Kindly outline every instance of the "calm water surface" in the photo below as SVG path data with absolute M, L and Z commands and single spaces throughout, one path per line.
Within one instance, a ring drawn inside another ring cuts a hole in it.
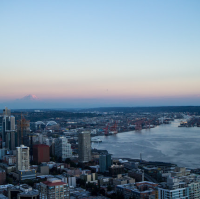
M 183 166 L 191 168 L 195 168 L 200 167 L 200 127 L 192 127 L 188 128 L 184 127 L 178 128 L 179 123 L 180 125 L 180 120 L 177 120 L 167 125 L 161 125 L 151 129 L 121 133 L 111 136 L 103 136 L 99 137 L 103 142 L 99 144 L 94 144 L 93 147 L 100 149 L 105 149 L 115 157 L 120 157 L 139 158 L 141 152 L 143 160 L 154 161 L 161 161 L 175 163 L 179 166 Z

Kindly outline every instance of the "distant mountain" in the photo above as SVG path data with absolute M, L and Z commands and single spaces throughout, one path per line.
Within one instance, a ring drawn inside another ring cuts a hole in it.
M 35 95 L 30 94 L 25 96 L 22 98 L 16 100 L 25 101 L 34 101 L 38 100 L 38 97 Z

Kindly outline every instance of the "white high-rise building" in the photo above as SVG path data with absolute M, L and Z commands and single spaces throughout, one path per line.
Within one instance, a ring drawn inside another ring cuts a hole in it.
M 72 156 L 72 152 L 71 145 L 72 144 L 68 143 L 68 139 L 64 137 L 59 137 L 61 138 L 57 138 L 55 141 L 55 152 L 56 156 L 61 157 L 63 161 L 67 158 L 73 157 Z
M 20 170 L 29 170 L 29 147 L 23 146 L 25 145 L 20 145 L 20 147 L 16 147 L 17 157 L 16 169 L 19 171 Z
M 91 136 L 89 131 L 85 131 L 80 133 L 79 132 L 78 141 L 78 148 L 79 162 L 89 162 L 91 159 Z

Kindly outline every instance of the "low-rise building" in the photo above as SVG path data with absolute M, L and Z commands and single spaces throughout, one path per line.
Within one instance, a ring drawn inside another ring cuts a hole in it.
M 99 176 L 98 178 L 98 182 L 99 186 L 106 186 L 114 184 L 113 183 L 113 179 L 114 178 L 110 177 Z
M 89 183 L 95 182 L 93 183 L 98 183 L 98 177 L 97 173 L 93 173 L 89 174 L 83 174 L 79 177 L 82 177 L 80 178 L 86 181 L 86 183 L 91 182 Z
M 146 199 L 150 197 L 150 196 L 154 196 L 156 192 L 156 190 L 158 186 L 158 184 L 146 181 L 142 181 L 142 182 L 126 184 L 122 185 L 117 185 L 116 187 L 116 191 L 122 194 L 123 194 L 124 198 L 127 199 L 134 197 L 134 198 L 139 199 Z
M 39 191 L 35 189 L 31 189 L 33 188 L 31 187 L 26 184 L 21 184 L 23 185 L 9 187 L 8 190 L 8 199 L 15 199 L 13 198 L 18 199 L 39 199 Z
M 67 174 L 72 176 L 79 177 L 81 177 L 79 176 L 83 173 L 82 172 L 79 168 L 72 168 L 68 169 L 64 169 Z
M 135 179 L 132 178 L 125 175 L 126 176 L 122 176 L 122 174 L 118 174 L 117 177 L 118 178 L 113 178 L 113 184 L 114 186 L 119 185 L 127 184 L 131 183 L 135 183 Z
M 10 165 L 10 166 L 4 163 L 0 163 L 0 167 L 4 169 L 5 170 L 7 174 L 16 170 L 16 166 L 14 165 Z
M 16 180 L 17 178 L 20 182 L 21 181 L 29 179 L 36 179 L 36 170 L 34 169 L 30 170 L 20 170 L 15 173 L 16 175 L 15 174 Z
M 85 189 L 79 187 L 79 188 L 70 187 L 70 199 L 78 199 L 76 198 L 80 199 L 83 198 L 87 198 L 92 194 L 90 192 L 85 190 Z
M 124 172 L 124 166 L 122 165 L 112 165 L 109 169 L 109 174 L 112 176 L 117 176 L 119 174 L 123 174 Z
M 17 164 L 16 163 L 16 156 L 12 155 L 5 155 L 3 158 L 3 162 L 9 165 L 9 166 Z
M 179 198 L 184 199 L 188 199 L 192 198 L 195 199 L 200 198 L 200 183 L 199 176 L 195 175 L 188 175 L 190 176 L 174 177 L 168 176 L 166 184 L 163 184 L 163 186 L 158 188 L 156 195 L 156 199 L 169 199 L 167 198 L 175 199 Z
M 71 185 L 72 187 L 76 187 L 76 177 L 70 176 L 65 173 L 61 174 L 63 175 L 57 175 L 56 178 L 58 178 L 62 180 L 62 182 L 66 182 L 64 183 L 68 184 L 69 188 Z

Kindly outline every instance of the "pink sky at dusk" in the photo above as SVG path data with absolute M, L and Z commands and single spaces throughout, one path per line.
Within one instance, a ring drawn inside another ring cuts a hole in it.
M 27 2 L 22 0 L 21 2 L 0 2 L 0 16 L 2 20 L 0 35 L 2 39 L 0 47 L 0 64 L 1 68 L 0 87 L 0 101 L 3 105 L 8 101 L 22 98 L 27 95 L 34 94 L 42 101 L 63 101 L 72 100 L 66 106 L 73 106 L 73 100 L 77 102 L 74 106 L 83 106 L 80 102 L 84 98 L 84 106 L 91 106 L 91 98 L 96 105 L 110 105 L 115 104 L 119 106 L 152 105 L 175 105 L 179 104 L 190 105 L 200 104 L 198 100 L 200 93 L 200 66 L 200 42 L 199 38 L 200 32 L 199 20 L 200 16 L 199 7 L 199 1 L 170 1 L 164 2 L 156 1 L 147 1 L 143 2 L 129 1 L 125 3 L 112 1 L 86 2 L 79 1 L 79 3 L 65 1 L 57 2 L 52 1 L 34 2 Z

